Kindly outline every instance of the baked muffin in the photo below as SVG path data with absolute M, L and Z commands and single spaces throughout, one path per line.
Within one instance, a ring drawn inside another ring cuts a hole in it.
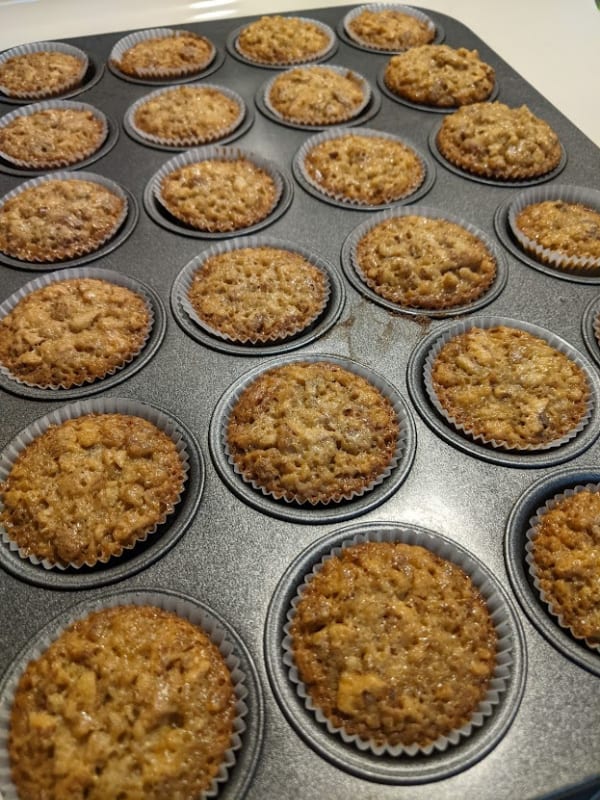
M 485 599 L 460 567 L 419 546 L 396 542 L 367 542 L 344 547 L 340 554 L 325 560 L 308 582 L 297 603 L 290 629 L 293 657 L 299 676 L 314 704 L 335 727 L 372 744 L 423 748 L 467 724 L 485 696 L 495 669 L 497 636 Z
M 213 59 L 215 54 L 214 45 L 207 38 L 189 31 L 161 29 L 153 32 L 151 31 L 123 49 L 118 46 L 112 57 L 112 64 L 125 75 L 139 79 L 159 79 L 182 78 L 205 69 Z
M 538 260 L 566 268 L 586 264 L 600 268 L 600 211 L 580 203 L 555 199 L 530 204 L 521 209 L 516 216 L 514 227 L 527 252 Z
M 385 68 L 384 83 L 391 92 L 399 97 L 415 103 L 440 108 L 460 106 L 486 100 L 494 90 L 495 76 L 494 69 L 480 59 L 477 51 L 464 48 L 457 49 L 441 44 L 429 44 L 411 48 L 405 52 L 391 57 Z
M 188 299 L 199 319 L 210 329 L 219 335 L 237 342 L 267 342 L 288 338 L 310 325 L 324 308 L 328 294 L 328 280 L 324 272 L 298 253 L 285 249 L 267 246 L 239 248 L 207 258 L 195 273 L 188 291 Z
M 264 169 L 245 157 L 230 159 L 217 157 L 187 164 L 167 174 L 161 181 L 159 197 L 160 201 L 173 216 L 193 228 L 209 232 L 224 232 L 238 230 L 254 225 L 266 218 L 273 210 L 279 198 L 279 190 L 273 177 Z
M 329 49 L 333 38 L 324 25 L 311 20 L 298 17 L 285 17 L 278 15 L 262 17 L 244 27 L 240 32 L 235 43 L 236 50 L 246 59 L 268 65 L 285 65 L 308 61 L 318 58 Z
M 530 555 L 532 568 L 544 597 L 554 614 L 561 618 L 561 623 L 571 629 L 575 636 L 586 640 L 591 646 L 600 646 L 600 585 L 598 579 L 600 571 L 600 493 L 586 489 L 569 496 L 564 496 L 541 514 L 532 532 Z
M 0 520 L 10 540 L 16 543 L 25 557 L 33 556 L 54 565 L 90 566 L 118 555 L 145 537 L 171 513 L 182 491 L 185 477 L 181 458 L 172 439 L 152 423 L 140 417 L 115 413 L 84 415 L 50 427 L 21 451 L 0 488 L 0 498 L 3 504 Z
M 199 627 L 171 612 L 152 606 L 122 605 L 95 611 L 64 630 L 38 658 L 29 663 L 18 684 L 11 713 L 8 745 L 12 779 L 21 797 L 57 800 L 84 798 L 100 800 L 111 798 L 161 800 L 168 797 L 183 800 L 197 800 L 210 786 L 230 746 L 236 712 L 235 697 L 231 674 L 219 650 Z
M 17 381 L 45 388 L 70 388 L 102 378 L 128 363 L 141 349 L 148 335 L 151 319 L 147 301 L 140 295 L 128 288 L 96 278 L 72 278 L 51 283 L 26 294 L 0 321 L 0 362 Z
M 55 178 L 27 185 L 19 193 L 0 204 L 0 251 L 10 257 L 28 262 L 52 263 L 80 257 L 97 250 L 115 234 L 124 220 L 127 209 L 126 199 L 100 183 L 75 177 Z
M 84 160 L 99 150 L 106 138 L 108 131 L 106 120 L 96 111 L 90 108 L 62 106 L 40 108 L 32 113 L 28 111 L 20 114 L 4 125 L 0 119 L 0 156 L 14 163 L 28 168 L 41 169 L 49 169 L 72 165 Z
M 43 49 L 13 55 L 0 63 L 0 91 L 11 98 L 24 99 L 34 97 L 40 99 L 60 95 L 72 90 L 80 85 L 84 77 L 88 64 L 85 54 L 76 54 L 53 49 L 49 46 L 47 50 Z
M 177 87 L 154 93 L 143 102 L 137 105 L 132 116 L 132 121 L 138 133 L 157 143 L 178 147 L 189 147 L 207 143 L 222 138 L 232 132 L 242 120 L 244 109 L 241 99 L 235 99 L 233 95 L 216 87 L 200 85 L 190 85 Z
M 457 167 L 475 175 L 500 180 L 524 180 L 540 177 L 555 169 L 561 161 L 562 151 L 559 139 L 549 124 L 534 115 L 526 105 L 513 109 L 499 102 L 469 104 L 460 108 L 443 119 L 436 141 L 441 155 Z
M 266 97 L 268 105 L 278 115 L 287 121 L 299 124 L 314 125 L 331 125 L 346 121 L 357 115 L 365 105 L 370 95 L 367 84 L 363 78 L 350 70 L 321 66 L 295 67 L 276 77 L 271 84 Z
M 399 425 L 393 406 L 380 390 L 364 378 L 336 364 L 324 362 L 294 362 L 270 369 L 261 375 L 246 388 L 234 404 L 227 423 L 226 442 L 228 455 L 245 480 L 278 499 L 315 504 L 348 499 L 371 488 L 390 466 L 396 453 Z
M 355 251 L 355 263 L 366 284 L 381 297 L 399 305 L 430 310 L 437 310 L 459 306 L 474 301 L 486 292 L 496 277 L 496 260 L 481 240 L 460 225 L 446 220 L 411 214 L 388 219 L 374 226 L 358 241 Z
M 435 36 L 435 27 L 430 21 L 410 13 L 396 8 L 371 8 L 367 7 L 347 21 L 346 30 L 350 37 L 359 43 L 373 48 L 391 51 L 399 51 L 431 42 Z
M 432 363 L 431 380 L 435 397 L 453 424 L 460 426 L 469 434 L 507 449 L 534 449 L 549 445 L 572 433 L 582 421 L 587 413 L 590 390 L 586 374 L 574 361 L 539 337 L 520 329 L 499 325 L 485 329 L 475 327 L 450 339 L 440 350 Z
M 377 206 L 396 201 L 406 197 L 418 189 L 425 177 L 424 165 L 414 150 L 401 142 L 383 135 L 369 135 L 353 132 L 330 138 L 326 138 L 308 149 L 302 163 L 303 168 L 310 182 L 321 191 L 333 198 L 359 205 Z

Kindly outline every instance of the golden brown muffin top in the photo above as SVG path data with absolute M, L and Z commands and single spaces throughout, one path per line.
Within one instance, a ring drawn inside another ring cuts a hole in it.
M 533 243 L 561 256 L 567 257 L 600 259 L 600 211 L 580 203 L 572 203 L 559 200 L 550 200 L 528 205 L 516 215 L 516 228 Z
M 438 400 L 450 418 L 473 436 L 481 436 L 486 441 L 494 441 L 502 447 L 521 449 L 542 446 L 561 439 L 575 429 L 587 412 L 590 390 L 585 372 L 573 360 L 539 337 L 520 329 L 500 325 L 486 329 L 475 327 L 450 339 L 441 349 L 434 361 L 431 374 L 433 389 Z
M 269 90 L 267 99 L 272 107 L 280 116 L 289 121 L 301 124 L 314 125 L 328 125 L 342 122 L 356 115 L 364 104 L 366 99 L 366 88 L 364 80 L 350 70 L 343 73 L 325 66 L 308 66 L 293 68 L 278 76 L 273 82 Z
M 201 629 L 175 614 L 153 606 L 123 605 L 96 611 L 70 625 L 40 656 L 29 664 L 18 684 L 10 722 L 9 747 L 13 781 L 22 797 L 50 800 L 105 800 L 109 798 L 159 800 L 176 797 L 182 800 L 196 800 L 209 788 L 230 745 L 235 715 L 235 696 L 231 675 L 220 652 Z
M 151 531 L 171 513 L 183 489 L 184 473 L 181 458 L 172 439 L 152 423 L 140 417 L 115 413 L 85 415 L 50 427 L 21 451 L 4 482 L 0 486 L 0 494 L 4 507 L 0 514 L 0 520 L 8 535 L 26 554 L 58 564 L 90 565 L 122 552 Z
M 115 63 L 119 70 L 132 77 L 148 78 L 168 76 L 177 77 L 199 71 L 208 66 L 214 55 L 215 50 L 213 44 L 205 37 L 189 32 L 174 32 L 174 34 L 142 39 L 126 50 Z
M 11 97 L 21 97 L 34 96 L 39 98 L 52 96 L 63 93 L 79 85 L 83 77 L 85 68 L 85 61 L 71 54 L 53 50 L 51 51 L 39 51 L 12 56 L 0 64 L 0 85 L 4 93 Z
M 467 724 L 484 697 L 495 669 L 497 635 L 484 599 L 462 568 L 422 547 L 398 542 L 368 542 L 345 547 L 340 554 L 327 559 L 310 579 L 297 604 L 290 631 L 294 661 L 301 679 L 314 703 L 335 726 L 374 744 L 425 746 Z
M 323 28 L 310 20 L 294 17 L 285 17 L 278 15 L 264 16 L 244 27 L 237 38 L 236 45 L 239 52 L 248 59 L 261 63 L 272 64 L 291 64 L 319 57 L 330 46 L 331 38 Z
M 432 41 L 435 35 L 435 28 L 431 25 L 413 15 L 394 9 L 381 9 L 373 10 L 367 8 L 354 17 L 346 26 L 351 37 L 361 43 L 375 48 L 387 50 L 402 50 Z
M 328 282 L 324 273 L 298 253 L 274 247 L 253 247 L 236 249 L 207 258 L 194 275 L 187 297 L 199 318 L 218 333 L 236 341 L 260 342 L 287 338 L 310 324 L 324 307 Z

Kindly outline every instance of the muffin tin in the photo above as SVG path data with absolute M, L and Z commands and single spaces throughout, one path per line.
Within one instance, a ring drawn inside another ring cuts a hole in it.
M 427 162 L 426 205 L 468 222 L 488 237 L 502 254 L 502 291 L 492 291 L 484 313 L 536 325 L 568 343 L 585 363 L 597 399 L 591 419 L 579 436 L 554 451 L 492 460 L 479 448 L 445 435 L 446 423 L 433 424 L 420 366 L 430 344 L 449 324 L 431 313 L 405 313 L 376 301 L 357 285 L 342 258 L 343 245 L 359 224 L 374 220 L 372 209 L 333 203 L 310 191 L 293 167 L 297 153 L 314 132 L 276 123 L 261 108 L 261 90 L 271 70 L 243 63 L 231 50 L 236 31 L 255 18 L 217 20 L 180 26 L 205 35 L 216 45 L 216 58 L 197 80 L 230 88 L 241 96 L 249 110 L 234 146 L 270 161 L 283 177 L 283 193 L 275 214 L 259 225 L 259 239 L 280 241 L 308 252 L 331 272 L 331 297 L 324 315 L 307 334 L 294 340 L 295 358 L 336 358 L 382 376 L 406 406 L 407 455 L 379 487 L 340 508 L 293 510 L 244 485 L 223 456 L 219 422 L 236 383 L 263 369 L 269 359 L 290 358 L 285 347 L 222 347 L 189 326 L 177 306 L 177 279 L 184 267 L 221 238 L 242 238 L 248 230 L 217 236 L 191 231 L 167 218 L 152 198 L 151 179 L 171 155 L 122 133 L 94 163 L 94 172 L 123 186 L 131 206 L 122 230 L 106 246 L 81 260 L 144 284 L 155 303 L 157 334 L 151 334 L 152 356 L 92 386 L 98 399 L 126 398 L 164 410 L 190 442 L 191 469 L 182 501 L 156 538 L 102 568 L 70 573 L 43 570 L 0 547 L 0 590 L 5 622 L 0 629 L 0 672 L 7 671 L 54 618 L 69 615 L 77 602 L 95 602 L 107 582 L 119 593 L 169 590 L 200 602 L 232 627 L 253 679 L 253 708 L 239 759 L 218 796 L 254 800 L 345 800 L 349 797 L 407 800 L 559 796 L 577 784 L 599 789 L 600 714 L 598 657 L 560 629 L 533 596 L 526 572 L 523 546 L 533 494 L 546 496 L 562 489 L 566 482 L 598 481 L 600 419 L 597 402 L 600 349 L 593 330 L 600 308 L 592 275 L 585 280 L 532 267 L 510 245 L 505 208 L 529 183 L 482 181 L 452 168 L 436 154 L 435 135 L 441 115 L 400 104 L 378 90 L 378 78 L 389 54 L 366 50 L 349 41 L 342 29 L 349 6 L 305 12 L 334 30 L 338 37 L 326 60 L 356 70 L 369 81 L 378 104 L 368 126 L 409 141 Z M 353 527 L 394 526 L 443 539 L 467 552 L 497 586 L 513 622 L 518 651 L 511 688 L 498 713 L 459 746 L 432 757 L 368 758 L 307 721 L 281 668 L 278 619 L 308 552 L 320 552 L 349 533 L 341 525 L 353 516 Z M 495 69 L 499 97 L 511 107 L 525 103 L 557 131 L 564 149 L 563 163 L 543 180 L 590 187 L 600 168 L 600 151 L 463 23 L 428 10 L 440 41 L 477 50 Z M 90 58 L 85 84 L 71 94 L 101 110 L 120 129 L 130 106 L 150 89 L 105 68 L 111 49 L 128 31 L 73 39 Z M 18 393 L 1 381 L 2 432 L 0 450 L 37 419 L 63 406 L 67 392 Z M 28 264 L 3 258 L 0 262 L 1 303 L 31 280 L 30 270 L 53 272 L 76 263 Z M 15 189 L 26 177 L 0 171 L 0 197 Z M 419 191 L 394 206 L 408 207 L 423 202 Z M 0 96 L 0 114 L 14 110 L 15 104 Z M 476 319 L 469 308 L 461 310 L 467 321 Z

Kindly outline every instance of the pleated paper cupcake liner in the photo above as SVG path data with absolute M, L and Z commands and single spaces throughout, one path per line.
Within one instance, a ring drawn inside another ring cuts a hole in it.
M 0 54 L 0 65 L 12 58 L 40 52 L 56 52 L 75 57 L 81 62 L 81 68 L 77 74 L 63 85 L 52 90 L 48 89 L 41 91 L 24 91 L 16 93 L 0 83 L 0 91 L 8 97 L 29 100 L 41 99 L 66 93 L 79 86 L 85 77 L 89 64 L 89 59 L 86 53 L 74 46 L 60 42 L 36 42 L 22 45 L 12 48 Z
M 216 50 L 213 43 L 205 37 L 201 37 L 210 47 L 210 52 L 206 59 L 200 63 L 190 64 L 186 67 L 182 67 L 158 69 L 150 68 L 138 68 L 135 76 L 123 72 L 120 67 L 120 63 L 125 52 L 142 42 L 169 37 L 175 38 L 185 35 L 197 37 L 194 32 L 170 28 L 156 28 L 135 32 L 124 37 L 115 44 L 110 53 L 108 61 L 118 72 L 120 76 L 126 79 L 131 78 L 139 79 L 158 80 L 183 78 L 201 72 L 208 67 L 215 58 Z
M 402 52 L 402 48 L 390 50 L 384 46 L 379 46 L 362 38 L 351 29 L 351 23 L 361 14 L 366 11 L 377 13 L 383 11 L 396 11 L 406 15 L 412 17 L 426 25 L 432 36 L 431 41 L 433 43 L 436 32 L 436 26 L 432 19 L 420 10 L 409 6 L 400 4 L 376 3 L 356 7 L 346 14 L 343 19 L 342 25 L 347 36 L 353 41 L 358 43 L 363 47 L 377 52 L 388 53 L 393 53 Z
M 240 30 L 233 43 L 236 53 L 245 61 L 262 66 L 267 66 L 273 68 L 283 68 L 289 66 L 309 63 L 321 60 L 331 51 L 335 44 L 335 35 L 332 29 L 325 23 L 314 19 L 303 17 L 285 17 L 289 19 L 302 23 L 313 25 L 326 35 L 328 39 L 327 43 L 322 49 L 304 57 L 286 59 L 281 61 L 267 61 L 254 57 L 249 53 L 244 51 L 239 45 L 239 36 L 244 30 Z

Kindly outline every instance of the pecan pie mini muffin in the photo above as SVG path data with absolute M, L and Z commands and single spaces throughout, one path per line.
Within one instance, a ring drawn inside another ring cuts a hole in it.
M 266 94 L 266 103 L 279 116 L 287 121 L 299 124 L 314 125 L 332 125 L 346 121 L 357 115 L 365 106 L 370 96 L 370 92 L 367 82 L 358 74 L 350 70 L 328 66 L 312 66 L 293 68 L 276 77 L 270 84 Z
M 127 214 L 127 202 L 125 194 L 117 193 L 117 186 L 111 183 L 85 179 L 80 172 L 79 176 L 55 177 L 30 181 L 5 197 L 0 206 L 0 251 L 8 256 L 27 262 L 52 263 L 75 258 L 96 251 L 117 232 Z
M 188 291 L 188 299 L 199 320 L 214 332 L 233 341 L 257 343 L 285 339 L 310 325 L 324 308 L 329 292 L 328 280 L 324 272 L 303 256 L 290 250 L 268 246 L 238 248 L 208 257 L 195 273 Z
M 249 158 L 240 155 L 236 158 L 216 157 L 185 164 L 162 177 L 158 194 L 160 201 L 173 216 L 193 228 L 209 232 L 226 232 L 247 228 L 265 219 L 273 210 L 280 196 L 280 188 L 271 174 Z
M 396 454 L 399 426 L 396 413 L 390 401 L 368 380 L 334 363 L 318 362 L 295 362 L 270 369 L 253 381 L 234 402 L 226 427 L 226 450 L 230 459 L 245 480 L 278 499 L 314 504 L 336 502 L 364 493 L 389 469 Z
M 170 146 L 187 147 L 208 143 L 228 135 L 241 122 L 245 109 L 241 98 L 229 90 L 207 85 L 187 85 L 156 92 L 136 104 L 131 117 L 134 128 L 139 134 L 153 142 Z
M 258 63 L 270 65 L 285 65 L 308 61 L 318 58 L 328 50 L 333 40 L 333 33 L 322 23 L 298 17 L 285 17 L 278 15 L 264 16 L 244 27 L 238 36 L 235 45 L 238 52 L 247 59 Z
M 429 44 L 410 48 L 405 52 L 391 57 L 386 66 L 384 74 L 384 85 L 394 94 L 401 98 L 419 104 L 440 108 L 449 108 L 486 100 L 494 90 L 495 80 L 495 73 L 492 67 L 480 59 L 477 51 L 464 48 L 457 49 L 441 44 Z
M 187 31 L 161 28 L 130 35 L 117 43 L 111 54 L 110 61 L 122 73 L 133 78 L 145 80 L 159 79 L 183 78 L 205 69 L 213 59 L 215 54 L 214 45 L 206 37 Z
M 431 42 L 435 36 L 435 25 L 424 15 L 409 8 L 395 7 L 386 8 L 379 5 L 365 7 L 350 16 L 345 26 L 349 36 L 359 43 L 377 49 L 393 51 L 399 51 Z
M 338 729 L 369 744 L 424 748 L 468 724 L 488 691 L 495 671 L 498 636 L 484 597 L 461 567 L 421 546 L 391 541 L 371 541 L 351 544 L 324 561 L 302 588 L 290 625 L 291 648 L 298 675 L 315 707 Z
M 26 45 L 20 48 L 15 48 L 0 59 L 0 90 L 10 98 L 22 99 L 51 97 L 65 93 L 80 86 L 88 67 L 88 58 L 84 53 L 76 48 L 58 43 L 47 42 L 33 45 Z
M 170 797 L 182 800 L 198 800 L 211 788 L 225 757 L 230 751 L 237 711 L 234 682 L 225 658 L 203 629 L 175 613 L 153 605 L 122 605 L 97 610 L 71 624 L 36 658 L 29 663 L 18 682 L 11 712 L 8 745 L 12 780 L 20 797 L 60 800 L 67 798 L 112 798 L 156 800 Z
M 425 179 L 424 163 L 411 147 L 392 137 L 376 133 L 369 134 L 356 131 L 323 138 L 312 146 L 307 146 L 302 163 L 303 170 L 311 184 L 321 191 L 335 199 L 359 205 L 376 206 L 399 200 L 411 194 L 419 188 Z
M 434 359 L 431 368 L 431 385 L 434 397 L 449 420 L 472 436 L 506 449 L 537 449 L 550 446 L 573 434 L 582 423 L 589 408 L 590 386 L 584 370 L 570 358 L 543 339 L 524 330 L 503 325 L 487 328 L 474 327 L 444 343 Z
M 84 160 L 94 154 L 102 145 L 108 133 L 108 126 L 105 116 L 92 107 L 87 105 L 57 101 L 50 101 L 15 112 L 0 120 L 0 156 L 13 163 L 27 168 L 48 169 L 72 165 Z
M 545 508 L 538 510 L 532 527 L 528 533 L 527 560 L 543 599 L 549 606 L 552 613 L 558 617 L 561 625 L 569 628 L 575 637 L 583 639 L 592 647 L 600 648 L 600 585 L 597 578 L 600 573 L 600 494 L 597 487 L 579 487 L 574 493 L 568 492 L 547 503 Z
M 16 543 L 23 558 L 33 557 L 50 565 L 71 566 L 91 566 L 119 555 L 152 532 L 173 510 L 183 489 L 185 474 L 181 456 L 173 439 L 150 421 L 134 415 L 113 413 L 83 415 L 51 426 L 22 450 L 14 461 L 6 479 L 0 486 L 0 496 L 3 506 L 0 519 L 9 541 Z
M 47 388 L 68 388 L 97 380 L 123 366 L 137 354 L 147 339 L 151 318 L 147 300 L 130 289 L 101 279 L 80 277 L 54 282 L 26 294 L 7 315 L 0 319 L 0 362 L 14 378 L 27 384 Z
M 558 166 L 562 157 L 562 149 L 558 136 L 548 123 L 534 115 L 525 104 L 515 109 L 500 102 L 483 102 L 463 106 L 444 119 L 438 132 L 436 142 L 441 155 L 457 167 L 475 175 L 500 180 L 523 180 L 537 178 L 550 172 Z
M 374 226 L 357 242 L 354 257 L 359 272 L 369 287 L 384 298 L 400 305 L 432 310 L 456 307 L 474 301 L 487 291 L 495 279 L 497 270 L 496 259 L 481 240 L 462 226 L 448 220 L 410 214 L 387 219 Z

